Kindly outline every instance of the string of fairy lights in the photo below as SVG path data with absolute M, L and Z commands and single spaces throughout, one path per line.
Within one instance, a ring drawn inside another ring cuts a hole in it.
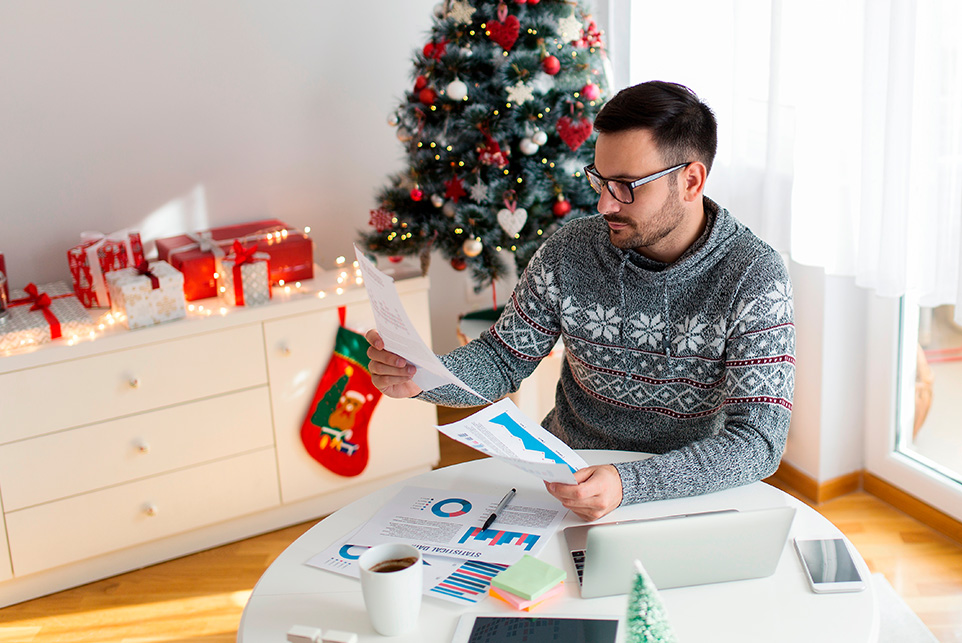
M 274 301 L 279 303 L 307 297 L 322 299 L 341 296 L 350 291 L 363 287 L 363 278 L 357 260 L 349 264 L 344 256 L 337 256 L 334 261 L 334 270 L 320 272 L 312 281 L 287 283 L 281 279 L 273 289 Z M 79 343 L 93 341 L 105 336 L 128 331 L 123 324 L 126 319 L 124 312 L 108 310 L 98 312 L 89 308 L 93 329 L 85 333 L 71 333 L 51 342 L 39 341 L 31 337 L 23 339 L 17 346 L 0 351 L 0 358 L 31 351 L 47 345 L 63 344 L 73 346 Z M 226 316 L 244 308 L 223 305 L 215 298 L 186 304 L 187 320 L 195 320 L 217 316 Z M 310 233 L 310 227 L 304 227 L 305 234 Z M 320 284 L 331 283 L 327 287 Z

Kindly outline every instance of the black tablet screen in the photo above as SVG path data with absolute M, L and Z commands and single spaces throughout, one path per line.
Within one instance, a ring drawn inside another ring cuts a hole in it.
M 608 620 L 548 617 L 514 618 L 505 618 L 478 616 L 475 621 L 468 643 L 500 643 L 504 642 L 547 643 L 561 642 L 566 643 L 614 643 L 616 639 L 618 620 Z

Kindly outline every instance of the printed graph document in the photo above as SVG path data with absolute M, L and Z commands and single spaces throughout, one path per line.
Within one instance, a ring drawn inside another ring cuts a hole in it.
M 479 394 L 449 371 L 417 333 L 401 302 L 392 278 L 377 269 L 375 265 L 355 246 L 355 254 L 369 298 L 378 332 L 384 342 L 385 349 L 402 357 L 418 368 L 413 380 L 422 390 L 430 390 L 446 384 L 452 384 L 474 395 L 481 401 L 490 402 L 487 398 Z
M 475 604 L 487 597 L 491 579 L 509 565 L 472 560 L 423 555 L 424 566 L 423 589 L 424 594 L 459 604 Z M 307 560 L 304 564 L 354 578 L 360 578 L 357 561 L 360 556 L 368 547 L 354 544 L 356 531 L 331 545 L 323 551 Z
M 511 565 L 526 554 L 537 556 L 558 528 L 567 511 L 556 499 L 546 494 L 528 494 L 519 492 L 499 514 L 497 520 L 487 529 L 481 528 L 503 496 L 465 491 L 456 491 L 406 486 L 352 537 L 356 545 L 371 546 L 382 543 L 406 543 L 418 548 L 423 554 Z
M 460 421 L 437 427 L 445 435 L 491 456 L 499 459 L 549 482 L 576 483 L 573 472 L 588 465 L 580 456 L 559 439 L 522 413 L 510 399 L 505 398 Z

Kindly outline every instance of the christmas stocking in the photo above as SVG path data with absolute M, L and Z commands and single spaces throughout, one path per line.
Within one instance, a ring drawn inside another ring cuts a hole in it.
M 301 429 L 301 439 L 308 453 L 321 464 L 333 472 L 343 476 L 356 476 L 364 470 L 369 458 L 367 435 L 369 421 L 381 394 L 373 385 L 366 365 L 368 361 L 366 354 L 368 343 L 363 336 L 342 326 L 338 328 L 334 352 L 321 379 Z

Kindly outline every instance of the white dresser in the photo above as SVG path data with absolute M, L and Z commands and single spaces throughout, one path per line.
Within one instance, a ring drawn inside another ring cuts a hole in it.
M 310 458 L 300 440 L 300 428 L 333 348 L 340 306 L 347 306 L 347 327 L 359 329 L 374 326 L 364 288 L 353 286 L 338 295 L 332 273 L 323 273 L 292 296 L 277 288 L 272 303 L 260 308 L 232 309 L 221 315 L 216 299 L 193 303 L 213 307 L 214 312 L 135 331 L 115 330 L 72 346 L 57 342 L 27 353 L 0 357 L 0 606 L 16 602 L 324 515 L 384 485 L 436 466 L 439 456 L 434 407 L 409 400 L 380 399 L 369 426 L 370 459 L 363 474 L 341 478 Z M 404 305 L 423 338 L 430 338 L 427 279 L 415 278 L 396 282 Z

